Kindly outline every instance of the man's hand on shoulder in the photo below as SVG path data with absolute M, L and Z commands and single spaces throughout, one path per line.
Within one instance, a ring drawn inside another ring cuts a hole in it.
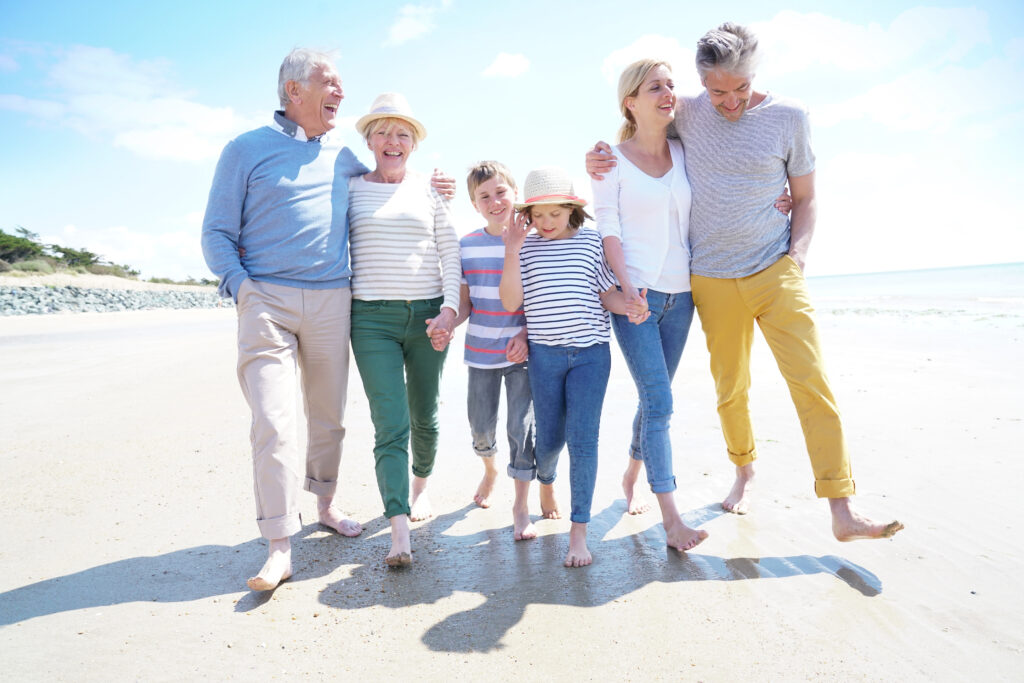
M 617 164 L 617 160 L 609 145 L 603 141 L 599 141 L 595 145 L 593 149 L 586 154 L 586 169 L 591 178 L 599 181 L 604 179 L 604 174 L 610 172 Z
M 456 193 L 456 182 L 454 178 L 445 174 L 442 170 L 435 168 L 431 178 L 431 185 L 435 191 L 447 200 L 453 199 Z

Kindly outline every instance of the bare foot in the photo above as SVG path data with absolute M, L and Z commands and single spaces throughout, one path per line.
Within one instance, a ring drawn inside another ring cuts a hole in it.
M 636 460 L 630 456 L 627 468 L 622 480 L 622 485 L 626 502 L 628 515 L 638 515 L 650 510 L 650 503 L 646 500 L 640 498 L 635 495 L 635 489 L 643 464 L 642 460 Z
M 693 549 L 695 547 L 708 537 L 708 532 L 704 530 L 690 528 L 683 522 L 681 517 L 676 517 L 676 523 L 668 521 L 663 524 L 666 532 L 667 545 L 681 552 Z
M 573 568 L 586 566 L 592 564 L 592 556 L 586 544 L 586 538 L 587 524 L 573 522 L 571 526 L 570 535 L 570 542 L 569 549 L 564 562 L 564 566 Z
M 411 511 L 409 517 L 410 521 L 421 521 L 431 518 L 433 514 L 429 499 L 426 493 L 427 478 L 413 476 L 411 491 Z
M 900 521 L 880 522 L 866 518 L 856 512 L 852 508 L 849 497 L 828 499 L 832 516 L 832 528 L 834 536 L 840 541 L 845 542 L 868 539 L 890 538 L 905 527 Z
M 412 564 L 412 554 L 409 527 L 409 519 L 407 515 L 401 514 L 390 518 L 392 546 L 384 561 L 388 567 L 406 567 Z
M 699 530 L 688 527 L 683 521 L 676 506 L 674 491 L 655 494 L 661 510 L 667 545 L 681 552 L 692 549 L 708 537 L 708 533 L 703 530 Z
M 473 498 L 475 504 L 482 508 L 490 508 L 489 498 L 493 490 L 498 472 L 495 466 L 493 457 L 486 457 L 482 459 L 485 465 L 485 472 L 483 477 Z
M 512 509 L 514 520 L 513 528 L 515 541 L 537 538 L 537 531 L 530 517 L 528 510 L 528 495 L 531 481 L 514 480 L 515 498 Z
M 345 518 L 341 511 L 332 504 L 333 500 L 333 496 L 318 496 L 317 504 L 319 516 L 319 523 L 332 529 L 341 535 L 348 537 L 355 537 L 361 535 L 363 528 L 359 523 L 353 520 Z
M 741 515 L 748 514 L 753 485 L 754 473 L 753 463 L 736 467 L 736 479 L 727 497 L 722 501 L 721 506 L 725 511 Z
M 273 590 L 283 581 L 289 578 L 292 574 L 290 546 L 290 538 L 271 539 L 269 543 L 269 557 L 257 575 L 248 579 L 247 584 L 250 589 L 256 591 L 262 591 Z
M 554 496 L 553 484 L 540 484 L 539 488 L 539 492 L 542 516 L 547 519 L 560 519 L 561 517 L 557 502 Z
M 514 535 L 515 541 L 536 539 L 537 535 L 537 530 L 531 519 L 528 511 L 525 507 L 520 509 L 513 507 L 514 526 L 513 524 Z

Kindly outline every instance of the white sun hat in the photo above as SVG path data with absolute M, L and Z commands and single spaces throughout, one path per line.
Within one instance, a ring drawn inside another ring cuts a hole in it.
M 524 202 L 514 204 L 516 210 L 521 210 L 527 207 L 539 204 L 570 204 L 582 207 L 587 205 L 586 200 L 576 196 L 570 176 L 565 171 L 558 167 L 550 166 L 533 170 L 528 175 L 524 184 Z
M 374 121 L 383 118 L 394 118 L 402 120 L 410 124 L 415 130 L 418 139 L 423 140 L 426 136 L 426 129 L 412 114 L 411 108 L 402 94 L 389 92 L 378 95 L 375 99 L 368 114 L 361 117 L 355 124 L 356 129 L 365 139 L 367 127 Z

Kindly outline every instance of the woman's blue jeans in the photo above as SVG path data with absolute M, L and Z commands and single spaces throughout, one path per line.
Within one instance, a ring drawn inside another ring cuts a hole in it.
M 536 431 L 536 448 L 537 479 L 544 485 L 554 482 L 559 454 L 567 443 L 570 458 L 571 522 L 589 523 L 597 470 L 598 440 L 601 411 L 610 371 L 610 351 L 607 342 L 585 347 L 547 346 L 531 342 L 529 346 L 529 379 L 533 396 Z
M 651 490 L 655 493 L 666 493 L 676 490 L 672 459 L 669 425 L 673 409 L 672 380 L 677 368 L 686 342 L 694 311 L 693 299 L 690 291 L 670 295 L 650 289 L 647 294 L 650 316 L 644 323 L 637 325 L 629 322 L 626 316 L 612 314 L 612 325 L 623 355 L 638 391 L 639 405 L 634 421 L 630 457 L 644 461 Z

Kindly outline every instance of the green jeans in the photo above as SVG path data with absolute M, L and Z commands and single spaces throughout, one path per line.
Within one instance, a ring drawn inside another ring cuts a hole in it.
M 409 445 L 411 437 L 413 475 L 426 478 L 432 471 L 438 443 L 438 424 L 437 413 L 440 380 L 447 351 L 438 352 L 433 349 L 426 333 L 426 320 L 438 316 L 443 298 L 426 300 L 402 301 L 352 301 L 351 324 L 351 342 L 354 356 L 368 401 L 375 432 L 374 452 L 376 477 L 387 517 L 409 513 Z

